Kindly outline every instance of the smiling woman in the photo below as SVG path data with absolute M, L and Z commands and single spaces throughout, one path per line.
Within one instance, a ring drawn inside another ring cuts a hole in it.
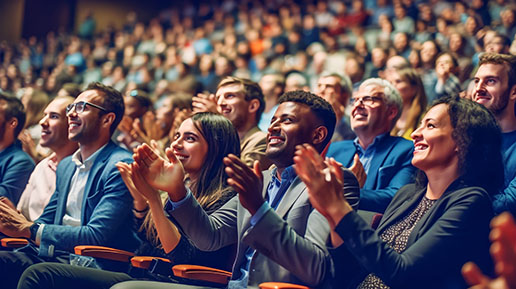
M 413 165 L 421 170 L 417 183 L 408 185 L 399 190 L 386 210 L 375 233 L 351 208 L 338 189 L 338 164 L 331 161 L 326 165 L 322 165 L 322 159 L 307 147 L 299 148 L 296 154 L 296 167 L 299 176 L 307 185 L 311 202 L 327 219 L 335 234 L 332 240 L 333 246 L 340 246 L 333 252 L 339 287 L 345 284 L 359 288 L 466 288 L 460 272 L 461 267 L 466 261 L 473 260 L 488 272 L 492 269 L 488 253 L 489 222 L 493 215 L 490 193 L 496 192 L 503 183 L 503 169 L 500 150 L 501 137 L 499 128 L 492 114 L 485 108 L 469 100 L 451 97 L 445 97 L 434 104 L 423 119 L 420 126 L 412 135 L 415 141 Z M 331 167 L 332 175 L 331 179 L 313 168 L 321 165 Z

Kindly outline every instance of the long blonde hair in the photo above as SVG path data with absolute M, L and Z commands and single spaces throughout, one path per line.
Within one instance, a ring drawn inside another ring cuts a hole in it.
M 412 86 L 416 88 L 416 92 L 412 100 L 411 105 L 409 109 L 404 128 L 400 129 L 395 125 L 391 131 L 391 135 L 395 136 L 400 134 L 400 132 L 405 132 L 408 130 L 415 130 L 417 127 L 421 116 L 426 109 L 427 103 L 427 99 L 423 84 L 421 79 L 419 75 L 414 68 L 404 68 L 402 69 L 397 69 L 396 71 L 399 75 L 402 80 L 408 82 Z

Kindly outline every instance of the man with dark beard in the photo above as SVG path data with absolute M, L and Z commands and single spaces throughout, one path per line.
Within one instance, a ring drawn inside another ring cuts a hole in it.
M 475 87 L 473 94 L 473 100 L 483 105 L 493 112 L 500 126 L 502 133 L 502 152 L 504 160 L 505 170 L 505 187 L 504 191 L 497 195 L 493 204 L 496 214 L 505 211 L 509 211 L 516 216 L 516 117 L 515 113 L 516 95 L 516 56 L 510 55 L 491 53 L 486 53 L 480 57 L 480 64 L 474 78 Z

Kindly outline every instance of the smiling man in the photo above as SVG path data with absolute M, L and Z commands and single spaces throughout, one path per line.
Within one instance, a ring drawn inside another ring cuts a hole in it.
M 68 263 L 70 254 L 76 245 L 102 245 L 132 251 L 139 243 L 134 231 L 132 219 L 132 198 L 115 165 L 118 161 L 131 162 L 131 154 L 114 144 L 110 139 L 125 112 L 122 95 L 113 88 L 97 83 L 92 83 L 66 109 L 68 120 L 68 138 L 79 143 L 79 149 L 71 156 L 64 158 L 59 164 L 56 171 L 56 190 L 40 217 L 33 222 L 27 220 L 24 216 L 0 201 L 0 232 L 11 237 L 23 237 L 32 241 L 29 245 L 18 251 L 0 252 L 0 273 L 3 283 L 3 288 L 15 288 L 20 276 L 26 268 L 33 264 L 47 261 L 54 262 Z M 107 263 L 101 262 L 100 266 L 109 267 Z M 44 128 L 46 134 L 51 131 Z
M 383 213 L 397 190 L 411 181 L 415 169 L 411 164 L 413 143 L 401 137 L 391 136 L 389 133 L 399 117 L 401 110 L 401 98 L 398 92 L 388 81 L 377 78 L 372 78 L 363 82 L 352 98 L 351 127 L 357 136 L 354 140 L 348 140 L 332 143 L 328 151 L 328 156 L 334 158 L 345 166 L 350 167 L 362 184 L 359 208 L 363 210 Z
M 258 124 L 265 107 L 264 97 L 260 86 L 256 83 L 247 79 L 228 76 L 222 80 L 219 84 L 214 98 L 204 97 L 195 97 L 193 104 L 195 112 L 209 111 L 221 114 L 230 120 L 237 131 L 240 139 L 241 151 L 241 159 L 251 168 L 255 160 L 260 160 L 261 169 L 267 169 L 271 163 L 265 155 L 266 143 L 266 133 L 262 131 L 258 128 Z
M 77 142 L 68 139 L 68 122 L 66 114 L 66 107 L 75 100 L 74 97 L 56 97 L 44 110 L 44 116 L 39 123 L 42 129 L 41 136 L 39 144 L 43 147 L 51 149 L 53 153 L 49 156 L 38 163 L 30 177 L 29 181 L 18 203 L 17 208 L 28 220 L 33 221 L 40 216 L 55 190 L 56 180 L 56 170 L 57 166 L 62 159 L 76 151 L 78 147 Z
M 483 105 L 487 108 L 492 111 L 499 124 L 502 131 L 502 152 L 505 169 L 505 190 L 496 196 L 493 205 L 497 214 L 503 211 L 509 211 L 516 216 L 516 117 L 515 113 L 516 95 L 516 56 L 510 55 L 491 53 L 485 53 L 480 58 L 480 64 L 474 78 L 475 85 L 473 95 L 473 100 Z

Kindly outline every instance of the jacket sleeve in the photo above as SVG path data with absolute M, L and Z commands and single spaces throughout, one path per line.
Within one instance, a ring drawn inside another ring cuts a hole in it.
M 23 191 L 35 166 L 33 161 L 27 156 L 21 155 L 26 153 L 23 152 L 13 152 L 14 155 L 8 156 L 3 156 L 10 160 L 3 160 L 9 162 L 1 169 L 0 176 L 0 196 L 6 197 L 16 206 Z
M 92 184 L 92 192 L 86 196 L 87 199 L 84 206 L 83 211 L 91 210 L 91 215 L 89 215 L 85 224 L 76 227 L 52 224 L 55 222 L 49 222 L 50 217 L 55 214 L 59 192 L 56 192 L 53 196 L 43 215 L 40 219 L 46 223 L 42 234 L 40 246 L 40 256 L 52 256 L 54 250 L 72 251 L 76 245 L 100 245 L 109 246 L 120 232 L 120 229 L 123 225 L 133 221 L 131 210 L 133 205 L 130 194 L 113 162 L 109 161 L 103 171 L 98 184 Z M 96 198 L 99 198 L 99 202 L 89 201 Z M 133 226 L 127 226 L 128 229 Z M 131 161 L 127 159 L 125 161 Z
M 343 248 L 347 249 L 347 253 L 353 255 L 367 273 L 374 273 L 388 285 L 395 288 L 405 287 L 416 284 L 422 280 L 435 280 L 451 274 L 460 277 L 460 268 L 464 263 L 477 257 L 485 251 L 487 255 L 488 243 L 487 239 L 489 228 L 489 214 L 492 210 L 489 198 L 483 193 L 477 190 L 462 195 L 446 205 L 445 211 L 425 233 L 417 232 L 419 238 L 402 253 L 397 253 L 379 238 L 378 234 L 355 212 L 351 212 L 343 218 L 335 229 L 344 242 Z M 347 270 L 342 268 L 336 270 Z

